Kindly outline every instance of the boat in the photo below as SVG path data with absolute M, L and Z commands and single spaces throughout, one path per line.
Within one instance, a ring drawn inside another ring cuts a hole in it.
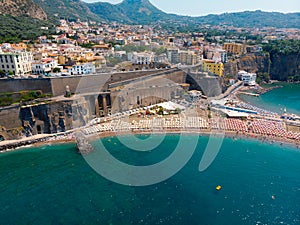
M 222 189 L 222 186 L 218 185 L 217 187 L 216 185 L 216 190 L 218 191 Z

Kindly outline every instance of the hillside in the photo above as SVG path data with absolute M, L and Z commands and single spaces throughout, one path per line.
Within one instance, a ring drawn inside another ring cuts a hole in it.
M 175 15 L 166 13 L 152 5 L 149 0 L 125 0 L 118 4 L 112 4 L 103 2 L 91 3 L 87 3 L 80 0 L 2 0 L 0 2 L 0 42 L 7 41 L 11 41 L 23 39 L 32 39 L 46 32 L 40 30 L 41 26 L 53 27 L 53 24 L 57 24 L 59 19 L 63 18 L 72 21 L 79 19 L 83 21 L 93 21 L 97 22 L 104 21 L 113 21 L 130 24 L 142 24 L 161 23 L 175 25 L 180 28 L 183 24 L 186 27 L 195 27 L 195 24 L 222 25 L 232 25 L 240 27 L 263 27 L 268 26 L 280 28 L 287 27 L 296 28 L 300 28 L 300 13 L 293 13 L 285 14 L 281 13 L 256 11 L 252 12 L 249 11 L 236 13 L 227 13 L 219 15 L 211 15 L 200 17 L 192 17 Z
M 21 16 L 26 16 L 34 18 L 41 20 L 47 20 L 47 16 L 43 9 L 38 5 L 33 2 L 33 0 L 4 0 L 0 1 L 0 14 L 5 15 L 14 16 L 12 17 Z
M 88 7 L 86 3 L 80 0 L 32 0 L 36 3 L 43 8 L 43 9 L 47 14 L 51 20 L 57 20 L 62 18 L 67 19 L 73 21 L 78 19 L 78 18 L 84 21 L 92 20 L 93 21 L 101 21 L 100 17 L 91 12 Z
M 51 32 L 51 28 L 47 31 L 41 29 L 41 27 L 50 27 L 53 25 L 47 21 L 47 15 L 42 8 L 31 0 L 2 0 L 0 3 L 0 42 L 15 42 L 20 41 L 24 39 L 32 39 L 39 35 L 47 34 Z
M 300 28 L 300 13 L 289 13 L 287 14 L 275 12 L 265 12 L 258 10 L 256 11 L 249 11 L 234 13 L 226 13 L 218 15 L 210 15 L 201 17 L 197 17 L 197 21 L 201 23 L 213 25 L 230 25 L 238 27 L 266 27 L 289 28 Z
M 133 24 L 137 23 L 142 24 L 147 24 L 161 20 L 169 19 L 173 15 L 170 15 L 160 10 L 151 4 L 149 0 L 125 0 L 120 3 L 115 5 L 107 3 L 99 2 L 88 4 L 87 5 L 92 12 L 105 19 L 110 21 L 114 21 Z
M 287 14 L 275 12 L 264 12 L 259 10 L 255 11 L 249 11 L 233 13 L 226 13 L 218 15 L 210 15 L 198 17 L 190 17 L 171 14 L 168 14 L 153 6 L 149 0 L 125 0 L 118 4 L 114 4 L 99 2 L 86 4 L 90 10 L 90 11 L 107 20 L 127 23 L 144 24 L 168 20 L 177 21 L 183 21 L 189 23 L 200 23 L 212 25 L 231 25 L 239 27 L 259 27 L 300 28 L 300 13 L 289 13 Z

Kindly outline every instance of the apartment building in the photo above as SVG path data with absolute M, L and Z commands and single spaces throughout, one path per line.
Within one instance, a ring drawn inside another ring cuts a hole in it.
M 224 67 L 223 63 L 219 62 L 215 62 L 214 60 L 204 60 L 202 61 L 203 65 L 203 70 L 214 74 L 219 76 L 223 76 L 224 68 Z
M 188 51 L 180 51 L 179 54 L 179 63 L 183 64 L 184 65 L 195 65 L 197 62 L 197 56 L 194 52 Z
M 41 61 L 37 61 L 32 63 L 32 73 L 34 74 L 43 75 L 51 72 L 53 68 L 54 68 L 58 65 L 57 64 L 55 60 L 51 58 L 46 58 L 48 59 L 42 59 Z
M 91 63 L 86 63 L 82 64 L 77 64 L 68 69 L 68 73 L 71 75 L 81 75 L 94 74 L 96 72 L 95 67 L 96 66 Z
M 171 49 L 167 49 L 167 56 L 168 60 L 170 63 L 175 64 L 179 63 L 179 49 L 175 48 L 169 48 Z
M 226 52 L 231 54 L 238 55 L 245 53 L 246 49 L 245 50 L 245 45 L 237 43 L 224 43 L 224 48 Z
M 31 72 L 32 68 L 33 57 L 31 52 L 21 51 L 23 52 L 1 52 L 0 55 L 0 70 L 4 71 L 6 73 L 12 72 L 15 76 L 25 76 L 23 75 L 28 74 Z
M 144 52 L 140 53 L 134 52 L 130 52 L 132 53 L 128 53 L 128 60 L 132 62 L 133 64 L 138 65 L 148 65 L 154 62 L 154 53 L 150 52 L 152 53 Z

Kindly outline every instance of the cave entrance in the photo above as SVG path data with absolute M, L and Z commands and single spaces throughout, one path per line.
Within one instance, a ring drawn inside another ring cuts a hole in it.
M 41 134 L 41 126 L 39 125 L 37 125 L 37 133 L 40 134 Z

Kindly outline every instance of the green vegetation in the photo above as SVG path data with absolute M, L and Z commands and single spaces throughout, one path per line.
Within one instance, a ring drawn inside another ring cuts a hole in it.
M 146 50 L 152 51 L 157 55 L 159 55 L 165 53 L 167 49 L 163 47 L 154 48 L 150 48 L 145 46 L 127 45 L 123 45 L 125 46 L 121 46 L 118 50 L 122 51 L 126 51 L 127 53 L 132 52 L 143 52 L 148 51 Z
M 264 82 L 268 83 L 270 80 L 270 75 L 267 73 L 259 73 L 258 72 L 256 81 L 259 85 L 260 84 L 263 82 Z
M 56 73 L 61 72 L 61 69 L 57 67 L 56 66 L 53 70 L 53 73 Z
M 157 55 L 160 55 L 167 52 L 167 49 L 163 47 L 158 47 L 160 48 L 155 48 L 151 50 Z
M 1 107 L 6 106 L 13 104 L 13 97 L 12 99 L 11 95 L 7 94 L 9 95 L 0 95 L 0 105 Z
M 0 70 L 0 77 L 5 77 L 6 75 L 6 73 L 2 70 Z
M 38 90 L 36 91 L 23 91 L 16 93 L 0 93 L 0 105 L 1 107 L 6 106 L 8 106 L 15 103 L 26 102 L 42 98 L 51 97 L 51 95 L 47 94 L 43 94 L 42 91 Z
M 224 24 L 228 25 L 232 25 L 236 27 L 266 27 L 289 28 L 300 28 L 300 13 L 290 13 L 286 14 L 275 12 L 265 12 L 259 10 L 255 11 L 249 11 L 234 13 L 224 13 L 220 15 L 209 15 L 197 18 L 197 22 L 205 24 L 216 25 Z
M 294 76 L 289 76 L 288 79 L 289 82 L 300 82 L 300 74 L 298 74 Z
M 107 62 L 107 66 L 113 67 L 114 66 L 122 62 L 123 61 L 122 59 L 111 56 L 107 56 L 109 57 L 105 57 L 105 58 Z
M 135 24 L 147 24 L 161 20 L 165 20 L 174 17 L 173 15 L 170 15 L 160 10 L 154 6 L 148 1 L 144 0 L 125 0 L 118 4 L 114 5 L 112 4 L 99 2 L 88 4 L 87 5 L 91 11 L 96 14 L 100 17 L 106 19 L 110 21 L 115 21 L 124 23 Z
M 9 15 L 0 15 L 0 43 L 8 42 L 10 43 L 14 43 L 19 42 L 23 40 L 29 40 L 34 41 L 38 36 L 50 34 L 52 32 L 54 32 L 52 24 L 46 21 L 43 21 L 26 16 L 14 17 L 13 17 Z M 49 30 L 42 30 L 41 28 L 42 26 L 47 27 L 49 27 Z
M 91 12 L 87 6 L 87 4 L 82 1 L 76 0 L 34 0 L 35 4 L 36 3 L 43 8 L 43 9 L 47 14 L 50 20 L 55 21 L 59 19 L 67 19 L 70 21 L 76 21 L 78 18 L 82 21 L 89 21 L 89 20 L 98 22 L 101 20 L 98 16 Z
M 124 45 L 126 46 L 122 46 L 118 49 L 121 51 L 126 51 L 127 53 L 130 52 L 143 52 L 147 50 L 148 49 L 144 46 L 128 45 Z
M 290 39 L 292 40 L 277 40 L 271 41 L 263 46 L 263 50 L 269 53 L 271 54 L 269 55 L 282 55 L 299 54 L 300 50 L 300 40 L 296 40 Z
M 300 80 L 299 77 L 300 59 L 299 55 L 300 49 L 300 40 L 274 40 L 276 41 L 271 41 L 263 46 L 263 50 L 268 53 L 269 53 L 272 67 L 270 71 L 272 79 L 275 79 L 285 81 L 297 82 Z
M 87 48 L 92 49 L 92 47 L 96 44 L 94 43 L 86 43 L 79 45 L 84 48 Z
M 181 16 L 172 14 L 168 14 L 160 10 L 154 6 L 147 0 L 125 0 L 117 5 L 107 3 L 99 2 L 87 4 L 91 12 L 106 20 L 127 23 L 142 24 L 157 23 L 163 22 L 165 26 L 173 27 L 173 30 L 176 30 L 180 32 L 185 31 L 194 31 L 194 24 L 227 25 L 232 25 L 238 27 L 274 27 L 289 28 L 291 27 L 300 28 L 300 13 L 290 13 L 286 14 L 274 12 L 264 12 L 259 10 L 255 11 L 249 11 L 234 13 L 226 13 L 219 15 L 210 15 L 199 17 L 195 17 Z M 182 25 L 178 25 L 179 21 Z

